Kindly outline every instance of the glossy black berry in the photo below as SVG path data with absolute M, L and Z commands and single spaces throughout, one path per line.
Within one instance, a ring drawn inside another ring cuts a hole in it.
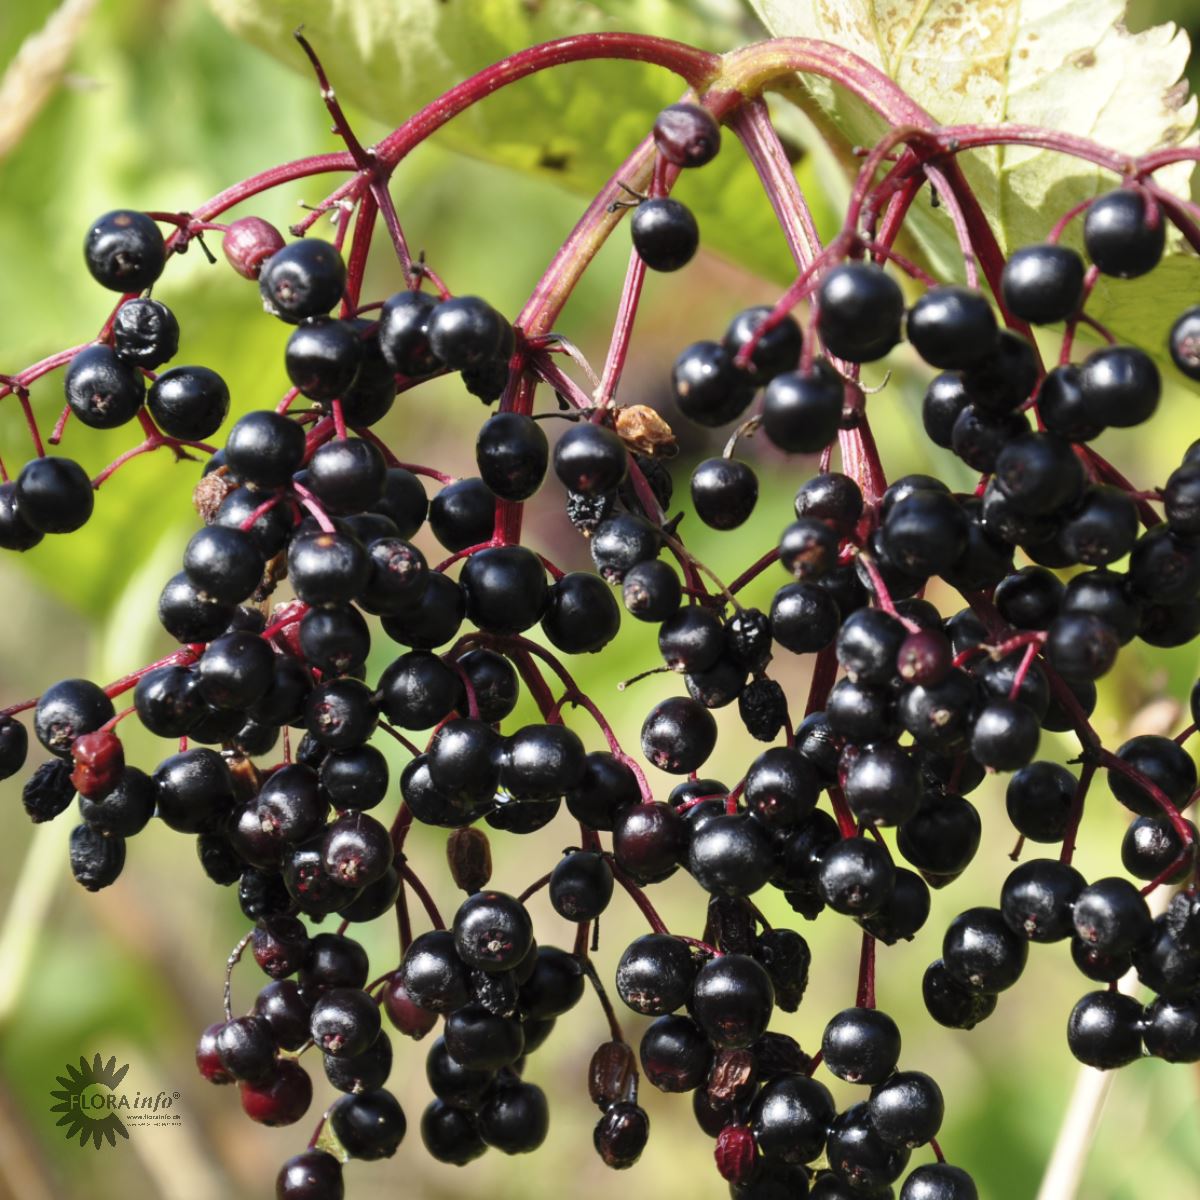
M 341 300 L 346 280 L 346 267 L 339 252 L 331 243 L 315 238 L 301 238 L 284 246 L 263 263 L 259 275 L 259 288 L 265 310 L 280 319 L 295 324 L 305 319 L 325 315 Z
M 455 552 L 491 540 L 495 519 L 496 497 L 480 478 L 465 478 L 446 485 L 435 496 L 429 506 L 429 524 L 436 538 L 448 551 Z
M 293 473 L 299 466 L 305 450 L 305 435 L 302 427 L 283 415 L 270 410 L 258 410 L 243 417 L 231 428 L 225 447 L 226 460 L 231 471 L 242 481 L 254 487 L 268 489 L 282 486 L 290 481 Z
M 622 584 L 622 600 L 626 611 L 639 620 L 661 622 L 672 616 L 679 608 L 682 598 L 682 586 L 675 569 L 663 560 L 651 559 L 634 565 L 626 574 Z M 603 605 L 595 605 L 596 609 L 603 611 Z
M 404 1113 L 395 1097 L 385 1089 L 377 1088 L 355 1095 L 345 1095 L 339 1098 L 329 1110 L 329 1123 L 342 1147 L 350 1157 L 371 1160 L 392 1156 L 405 1135 L 407 1125 Z
M 1080 385 L 1084 413 L 1099 425 L 1123 428 L 1135 426 L 1150 418 L 1158 407 L 1161 391 L 1161 380 L 1157 367 L 1143 351 L 1130 346 L 1114 345 L 1095 350 L 1085 359 L 1080 369 Z
M 927 969 L 922 980 L 922 991 L 927 1011 L 938 1023 L 951 1028 L 970 1029 L 992 1014 L 997 1004 L 997 995 L 970 990 L 949 973 L 942 959 L 936 959 Z
M 978 1200 L 978 1189 L 969 1174 L 961 1168 L 945 1162 L 921 1165 L 908 1176 L 900 1192 L 900 1200 Z
M 742 1048 L 750 1045 L 766 1030 L 774 1005 L 774 990 L 767 972 L 754 958 L 740 954 L 727 954 L 704 963 L 696 975 L 690 1006 L 692 1014 L 714 1045 L 720 1048 Z
M 111 429 L 125 424 L 134 418 L 142 404 L 145 392 L 145 379 L 138 370 L 118 357 L 110 346 L 98 344 L 85 347 L 71 361 L 63 378 L 66 401 L 74 415 L 84 424 L 92 428 Z
M 754 385 L 733 365 L 733 355 L 721 344 L 709 340 L 691 344 L 677 357 L 672 370 L 672 386 L 678 406 L 685 417 L 703 426 L 716 427 L 726 424 L 742 414 L 749 405 L 754 395 Z
M 157 224 L 143 211 L 117 210 L 100 216 L 89 228 L 84 243 L 85 262 L 94 279 L 107 289 L 118 292 L 139 292 L 151 286 L 160 276 L 165 265 L 166 255 L 165 243 Z
M 431 351 L 444 364 L 454 370 L 476 367 L 495 358 L 500 353 L 509 331 L 505 318 L 481 298 L 474 296 L 460 296 L 439 302 L 428 317 L 428 338 Z
M 22 469 L 17 478 L 13 497 L 20 523 L 39 534 L 72 532 L 82 527 L 91 516 L 94 505 L 94 494 L 91 482 L 81 466 L 73 459 L 57 456 L 46 456 L 31 460 Z M 18 540 L 28 541 L 28 535 Z
M 799 324 L 790 314 L 785 314 L 773 324 L 771 328 L 756 341 L 746 366 L 751 382 L 759 388 L 781 373 L 795 368 L 802 349 L 803 337 Z M 736 359 L 753 338 L 773 310 L 767 306 L 758 306 L 743 310 L 733 318 L 724 336 L 723 344 Z
M 1051 942 L 1069 938 L 1073 934 L 1072 907 L 1086 885 L 1084 878 L 1070 865 L 1051 859 L 1032 859 L 1017 866 L 1007 877 L 1001 890 L 1000 907 L 1004 919 L 1013 930 L 1036 942 Z
M 1032 324 L 1049 324 L 1064 320 L 1078 309 L 1083 292 L 1084 265 L 1079 255 L 1069 248 L 1056 244 L 1044 243 L 1022 247 L 1012 253 L 1002 272 L 1001 288 L 1004 304 L 1013 315 Z
M 675 697 L 660 702 L 647 716 L 642 726 L 641 743 L 643 752 L 653 765 L 671 774 L 687 774 L 699 768 L 710 756 L 716 744 L 716 723 L 710 712 L 701 704 L 689 697 Z
M 551 875 L 548 892 L 551 903 L 557 913 L 568 920 L 578 922 L 596 919 L 607 907 L 613 894 L 614 880 L 611 866 L 598 852 L 579 850 L 567 854 L 555 867 Z
M 524 958 L 532 942 L 532 927 L 528 913 L 520 902 L 505 893 L 487 891 L 477 893 L 463 902 L 455 916 L 453 924 L 454 943 L 460 957 L 467 964 L 490 972 L 512 968 Z
M 952 285 L 933 287 L 922 295 L 908 312 L 906 322 L 906 334 L 917 353 L 930 365 L 940 369 L 962 369 L 973 365 L 984 358 L 993 347 L 997 332 L 995 315 L 986 298 L 976 290 Z
M 1122 744 L 1116 752 L 1119 759 L 1158 788 L 1177 809 L 1184 806 L 1197 784 L 1196 767 L 1189 754 L 1171 739 L 1155 735 L 1139 735 Z M 1115 769 L 1107 771 L 1110 789 L 1120 802 L 1137 814 L 1150 816 L 1161 815 L 1162 809 L 1138 779 Z
M 935 1080 L 928 1075 L 915 1070 L 896 1073 L 873 1088 L 868 1106 L 871 1125 L 877 1135 L 890 1144 L 911 1148 L 924 1144 L 937 1135 L 945 1109 L 942 1094 Z
M 826 350 L 836 357 L 852 362 L 869 362 L 882 358 L 900 341 L 904 302 L 899 285 L 879 267 L 864 263 L 847 263 L 836 267 L 824 275 L 817 291 L 818 331 Z
M 758 480 L 752 468 L 740 460 L 721 457 L 704 460 L 693 470 L 690 482 L 691 497 L 698 516 L 707 525 L 716 529 L 726 530 L 736 528 L 745 522 L 753 511 L 758 497 Z
M 885 1012 L 862 1007 L 843 1010 L 829 1021 L 822 1036 L 821 1048 L 825 1064 L 836 1077 L 853 1083 L 880 1084 L 892 1074 L 899 1058 L 901 1043 L 900 1033 L 894 1021 Z
M 699 243 L 699 230 L 695 218 L 689 209 L 679 201 L 669 198 L 655 198 L 638 203 L 631 218 L 631 234 L 634 247 L 641 258 L 650 269 L 658 271 L 675 271 L 688 263 L 694 255 Z
M 839 1114 L 832 1123 L 827 1140 L 827 1156 L 832 1172 L 851 1195 L 886 1195 L 886 1186 L 899 1177 L 908 1161 L 909 1151 L 888 1144 L 878 1137 L 871 1126 L 868 1105 L 860 1102 Z
M 894 885 L 895 869 L 887 850 L 875 840 L 856 836 L 843 839 L 828 849 L 821 859 L 816 878 L 821 898 L 835 911 L 848 915 L 865 916 L 878 911 L 888 899 Z
M 1107 1070 L 1126 1065 L 1140 1057 L 1142 1052 L 1141 1026 L 1143 1018 L 1143 1009 L 1136 999 L 1116 991 L 1101 991 L 1086 994 L 1073 1008 L 1067 1023 L 1067 1041 L 1072 1054 L 1081 1062 L 1101 1070 Z
M 56 683 L 44 691 L 34 710 L 34 731 L 40 743 L 51 753 L 63 758 L 70 757 L 72 742 L 78 737 L 96 731 L 114 716 L 115 709 L 111 700 L 100 687 L 86 679 L 68 679 Z
M 767 828 L 754 816 L 747 812 L 715 816 L 693 831 L 689 842 L 687 866 L 690 873 L 705 890 L 713 894 L 748 895 L 762 887 L 770 877 L 774 868 L 772 845 Z
M 751 1112 L 751 1124 L 759 1150 L 767 1157 L 791 1163 L 806 1163 L 815 1161 L 823 1151 L 828 1127 L 832 1124 L 836 1111 L 832 1097 L 824 1084 L 802 1075 L 785 1075 L 766 1084 L 756 1097 Z
M 782 450 L 792 453 L 818 453 L 834 440 L 841 422 L 844 399 L 844 383 L 822 359 L 806 371 L 790 370 L 773 378 L 764 393 L 762 412 L 763 429 L 771 443 Z
M 435 1099 L 427 1106 L 422 1115 L 420 1126 L 422 1141 L 429 1154 L 437 1161 L 458 1166 L 464 1165 L 486 1152 L 487 1147 L 479 1133 L 477 1120 L 472 1112 L 451 1106 L 441 1099 Z
M 480 476 L 490 489 L 503 500 L 525 501 L 538 490 L 545 475 L 549 459 L 549 445 L 540 423 L 525 415 L 516 413 L 497 413 L 486 421 L 480 429 L 476 443 L 476 460 Z
M 436 295 L 426 292 L 401 291 L 385 300 L 380 316 L 379 329 L 379 345 L 386 362 L 398 374 L 411 377 L 418 377 L 432 373 L 441 365 L 429 344 L 429 319 L 438 302 Z
M 484 1142 L 506 1154 L 529 1153 L 537 1149 L 545 1139 L 549 1123 L 549 1112 L 545 1094 L 537 1085 L 521 1082 L 501 1082 L 489 1093 L 479 1111 L 479 1129 Z
M 617 967 L 615 981 L 617 992 L 626 1005 L 640 1013 L 653 1016 L 661 1016 L 674 1011 L 684 1005 L 691 994 L 697 971 L 697 965 L 687 945 L 678 939 L 665 934 L 647 934 L 637 938 L 623 951 Z
M 1083 228 L 1084 242 L 1089 257 L 1103 274 L 1128 279 L 1146 274 L 1156 266 L 1162 255 L 1165 243 L 1166 220 L 1161 208 L 1156 204 L 1151 208 L 1143 191 L 1122 187 L 1098 197 L 1087 210 Z
M 965 988 L 975 993 L 996 993 L 1011 987 L 1022 974 L 1028 955 L 1028 943 L 1023 936 L 1013 931 L 998 909 L 978 907 L 962 912 L 950 924 L 943 939 L 942 958 L 946 971 Z

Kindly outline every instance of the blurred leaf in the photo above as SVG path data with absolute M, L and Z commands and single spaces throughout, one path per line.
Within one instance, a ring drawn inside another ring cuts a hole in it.
M 916 7 L 901 0 L 753 0 L 753 5 L 774 35 L 815 37 L 843 45 L 886 73 L 942 124 L 1015 123 L 1068 131 L 1128 153 L 1195 143 L 1196 100 L 1181 79 L 1190 53 L 1187 35 L 1168 23 L 1133 34 L 1123 25 L 1124 0 L 1101 0 L 1085 5 L 1058 0 L 1034 4 L 997 0 L 962 5 L 958 0 L 932 0 Z M 1114 185 L 1114 176 L 1070 157 L 1022 147 L 997 147 L 962 155 L 959 160 L 1005 251 L 1043 238 L 1055 218 L 1079 202 Z M 1194 294 L 1200 286 L 1200 262 L 1175 239 L 1172 253 L 1151 280 L 1107 285 L 1098 290 L 1088 309 L 1123 338 L 1159 347 L 1175 314 L 1150 301 L 1151 294 Z M 830 81 L 805 76 L 805 83 L 817 104 L 849 144 L 873 145 L 887 129 L 885 122 Z M 909 229 L 942 274 L 961 275 L 961 259 L 949 221 L 920 203 L 911 210 Z M 1182 164 L 1158 173 L 1159 183 L 1186 197 L 1193 166 Z

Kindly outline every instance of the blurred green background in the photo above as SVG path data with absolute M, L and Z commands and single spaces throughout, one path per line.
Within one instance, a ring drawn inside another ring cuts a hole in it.
M 245 928 L 234 897 L 203 879 L 190 840 L 153 827 L 130 843 L 127 869 L 115 887 L 91 897 L 72 884 L 64 855 L 72 814 L 34 830 L 23 816 L 19 779 L 0 784 L 7 829 L 0 852 L 0 1196 L 108 1200 L 134 1195 L 184 1200 L 269 1196 L 278 1162 L 301 1148 L 330 1093 L 320 1077 L 311 1122 L 269 1131 L 244 1119 L 235 1092 L 203 1084 L 191 1063 L 197 1031 L 219 1017 L 224 959 Z M 41 109 L 0 153 L 0 370 L 13 370 L 94 333 L 111 302 L 84 271 L 79 248 L 88 218 L 115 206 L 178 210 L 271 163 L 336 147 L 314 84 L 233 38 L 198 0 L 104 0 L 76 6 L 81 24 L 64 73 Z M 918 985 L 949 918 L 970 904 L 995 903 L 1011 843 L 1001 787 L 990 781 L 973 795 L 986 826 L 980 856 L 957 885 L 935 894 L 932 921 L 912 945 L 880 949 L 879 1000 L 905 1030 L 904 1065 L 932 1071 L 946 1092 L 945 1152 L 973 1169 L 988 1200 L 1034 1196 L 1077 1070 L 1063 1040 L 1067 1012 L 1086 988 L 1061 947 L 1035 947 L 1024 980 L 974 1033 L 940 1030 L 924 1013 Z M 0 706 L 72 674 L 108 681 L 170 649 L 154 615 L 158 592 L 196 523 L 188 498 L 200 468 L 156 456 L 135 463 L 103 489 L 88 529 L 0 562 Z M 654 1129 L 649 1148 L 627 1178 L 612 1178 L 593 1153 L 584 1077 L 591 1050 L 608 1035 L 593 996 L 565 1017 L 527 1070 L 553 1101 L 550 1139 L 533 1160 L 490 1155 L 459 1171 L 430 1161 L 414 1128 L 425 1103 L 424 1049 L 398 1039 L 393 1084 L 410 1118 L 410 1136 L 390 1163 L 348 1165 L 348 1192 L 359 1200 L 388 1196 L 601 1197 L 620 1187 L 661 1196 L 726 1194 L 686 1100 L 642 1088 Z M 458 292 L 479 292 L 511 315 L 582 208 L 578 197 L 550 185 L 428 145 L 400 170 L 393 188 L 409 237 Z M 1200 1195 L 1197 1070 L 1143 1061 L 1117 1076 L 1078 1195 L 1094 1200 Z M 273 404 L 284 388 L 284 328 L 262 314 L 256 288 L 193 252 L 173 262 L 156 293 L 178 312 L 183 330 L 179 362 L 206 362 L 227 377 L 238 411 Z M 686 342 L 717 335 L 738 307 L 774 299 L 778 288 L 715 256 L 702 256 L 683 273 L 649 280 L 620 400 L 663 405 L 668 363 Z M 137 1132 L 114 1150 L 79 1149 L 54 1128 L 49 1092 L 65 1063 L 98 1052 L 132 1064 L 126 1087 L 181 1092 L 179 1129 Z M 1179 703 L 1197 672 L 1196 647 L 1161 653 L 1133 645 L 1104 685 L 1096 722 L 1107 738 L 1179 728 Z M 449 382 L 403 396 L 378 431 L 406 458 L 468 475 L 481 407 Z M 686 518 L 688 544 L 726 579 L 774 543 L 796 485 L 815 470 L 815 461 L 780 457 L 756 440 L 745 449 L 764 485 L 756 516 L 737 536 L 715 535 Z M 929 469 L 959 487 L 975 483 L 962 466 L 923 443 L 917 414 L 925 375 L 899 354 L 890 386 L 870 407 L 889 475 Z M 652 634 L 629 621 L 609 653 L 575 666 L 627 745 L 634 745 L 643 713 L 679 685 L 660 675 L 618 694 L 616 682 L 655 662 Z M 802 929 L 815 949 L 811 986 L 799 1013 L 775 1022 L 812 1050 L 828 1015 L 852 1002 L 859 940 L 854 926 L 830 916 Z M 1198 430 L 1194 396 L 1176 386 L 1143 432 L 1101 439 L 1098 448 L 1144 486 L 1161 481 Z M 620 231 L 581 286 L 559 326 L 599 364 L 628 254 Z M 515 893 L 550 866 L 577 834 L 564 817 L 528 840 L 494 837 L 495 885 Z M 1078 864 L 1089 878 L 1114 870 L 1125 813 L 1098 785 L 1083 829 Z M 529 541 L 568 569 L 588 561 L 551 489 L 529 512 Z M 0 5 L 0 69 L 55 7 L 46 0 Z M 672 929 L 699 934 L 704 902 L 695 886 L 675 879 L 653 895 Z M 416 830 L 412 855 L 446 911 L 456 903 L 443 869 L 445 832 Z M 635 911 L 618 898 L 605 920 L 598 961 L 608 981 L 621 946 L 641 929 Z M 723 711 L 723 737 L 708 772 L 735 783 L 755 749 Z M 267 197 L 252 210 L 284 226 L 325 193 L 318 179 Z M 133 442 L 128 430 L 79 437 L 71 428 L 63 447 L 94 470 Z M 11 400 L 0 419 L 0 455 L 13 471 L 28 457 L 27 435 Z M 715 50 L 758 35 L 736 5 L 696 6 L 721 11 L 709 41 Z M 377 974 L 396 962 L 395 928 L 388 919 L 360 931 Z M 689 466 L 719 441 L 682 429 L 676 494 L 685 501 Z M 364 295 L 382 297 L 401 285 L 387 246 L 378 245 Z M 771 669 L 801 708 L 809 665 L 780 650 Z M 1137 7 L 1135 24 L 1168 18 L 1200 26 L 1200 4 L 1162 2 Z M 540 896 L 534 904 L 539 939 L 569 946 L 571 935 Z M 166 749 L 125 724 L 129 759 L 150 770 Z M 61 403 L 59 375 L 33 391 L 45 429 Z M 235 1006 L 247 1007 L 261 979 L 251 962 L 235 973 Z M 771 572 L 747 593 L 764 608 L 783 577 Z M 774 893 L 757 897 L 773 920 L 790 916 Z M 1069 742 L 1046 734 L 1044 754 L 1069 757 Z M 684 200 L 705 188 L 704 172 L 680 183 Z M 44 67 L 54 49 L 44 45 L 22 69 Z M 744 167 L 737 169 L 730 194 L 749 195 Z M 621 1013 L 635 1045 L 645 1019 Z M 371 673 L 392 656 L 380 636 Z M 357 117 L 365 142 L 385 129 Z M 596 732 L 569 717 L 594 747 Z

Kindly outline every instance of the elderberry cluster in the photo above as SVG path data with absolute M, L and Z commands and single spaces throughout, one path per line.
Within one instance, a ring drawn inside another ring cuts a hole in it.
M 1021 975 L 1032 942 L 1067 941 L 1079 973 L 1113 988 L 1086 993 L 1066 1020 L 1068 1046 L 1083 1063 L 1110 1069 L 1141 1057 L 1200 1062 L 1200 900 L 1196 891 L 1195 765 L 1184 744 L 1200 718 L 1200 683 L 1191 691 L 1191 732 L 1135 737 L 1109 752 L 1089 722 L 1101 680 L 1130 641 L 1176 647 L 1200 635 L 1200 441 L 1157 491 L 1138 493 L 1088 445 L 1103 431 L 1145 423 L 1160 404 L 1160 371 L 1144 349 L 1110 343 L 1073 358 L 1096 276 L 1133 279 L 1160 262 L 1168 213 L 1138 178 L 1086 207 L 1082 256 L 1054 238 L 1013 252 L 991 290 L 929 281 L 911 303 L 886 262 L 895 254 L 849 229 L 813 260 L 780 304 L 737 312 L 720 341 L 696 341 L 675 359 L 670 387 L 682 417 L 709 429 L 739 423 L 724 450 L 691 471 L 690 504 L 703 524 L 727 532 L 745 524 L 760 498 L 755 469 L 734 451 L 759 430 L 781 452 L 821 456 L 769 551 L 728 585 L 687 550 L 667 464 L 677 449 L 668 414 L 588 397 L 550 358 L 567 347 L 413 265 L 404 291 L 365 305 L 338 245 L 244 217 L 222 228 L 225 258 L 290 330 L 282 355 L 288 395 L 235 421 L 219 449 L 206 444 L 228 415 L 229 389 L 209 367 L 158 369 L 177 352 L 179 323 L 148 291 L 194 230 L 185 220 L 169 244 L 148 213 L 108 213 L 87 234 L 87 268 L 123 299 L 97 340 L 71 356 L 63 378 L 70 415 L 96 429 L 140 422 L 146 443 L 207 456 L 192 498 L 201 522 L 159 598 L 158 619 L 179 649 L 111 686 L 69 678 L 0 716 L 0 779 L 22 770 L 29 750 L 23 706 L 46 753 L 22 792 L 29 817 L 45 822 L 79 801 L 69 861 L 83 887 L 111 886 L 151 817 L 195 841 L 201 867 L 254 924 L 227 964 L 225 1016 L 202 1032 L 195 1060 L 207 1081 L 237 1085 L 246 1115 L 270 1126 L 299 1122 L 314 1099 L 304 1054 L 317 1051 L 335 1098 L 308 1146 L 280 1170 L 278 1200 L 341 1200 L 343 1160 L 393 1156 L 408 1124 L 388 1085 L 394 1048 L 380 1015 L 414 1041 L 442 1026 L 425 1059 L 432 1099 L 419 1124 L 431 1156 L 460 1167 L 492 1148 L 511 1155 L 536 1150 L 548 1133 L 548 1099 L 525 1075 L 529 1057 L 592 983 L 610 1030 L 587 1070 L 598 1154 L 611 1168 L 631 1167 L 650 1137 L 637 1071 L 662 1092 L 685 1092 L 736 1200 L 880 1198 L 976 1200 L 976 1185 L 938 1146 L 944 1099 L 932 1075 L 901 1067 L 901 1030 L 875 1001 L 876 947 L 917 937 L 930 917 L 930 892 L 959 878 L 981 848 L 981 821 L 971 796 L 990 773 L 1007 772 L 1006 812 L 1023 841 L 1062 846 L 1059 858 L 1030 858 L 1010 871 L 997 904 L 957 915 L 920 986 L 929 1013 L 945 1027 L 974 1028 Z M 711 161 L 722 134 L 708 107 L 679 103 L 657 117 L 648 193 L 623 185 L 604 215 L 631 207 L 633 308 L 644 269 L 680 270 L 700 243 L 695 217 L 667 193 L 676 173 Z M 679 692 L 653 705 L 641 725 L 642 758 L 680 782 L 661 799 L 560 655 L 595 654 L 613 642 L 624 614 L 657 627 L 658 670 L 683 676 Z M 924 474 L 885 481 L 859 371 L 905 342 L 936 372 L 921 405 L 926 436 L 981 476 L 970 494 Z M 863 939 L 856 1003 L 825 1020 L 818 1050 L 770 1025 L 804 1002 L 812 954 L 800 931 L 771 923 L 751 898 L 769 886 L 805 922 L 831 909 Z M 476 437 L 477 476 L 458 480 L 416 463 L 418 438 L 391 445 L 375 431 L 400 393 L 449 372 L 490 409 Z M 71 459 L 39 455 L 0 488 L 0 546 L 19 551 L 86 523 L 97 487 Z M 492 889 L 488 830 L 520 836 L 546 827 L 565 807 L 579 838 L 518 896 Z M 1086 880 L 1070 862 L 1094 778 L 1135 815 L 1119 850 L 1125 876 Z M 615 992 L 647 1024 L 634 1054 L 589 954 L 619 884 L 652 927 L 619 954 Z M 520 541 L 521 507 L 547 487 L 586 542 L 596 571 L 565 572 Z M 413 822 L 447 829 L 451 881 L 465 893 L 448 928 L 405 843 Z M 644 890 L 682 872 L 708 897 L 694 937 L 668 931 Z M 718 749 L 717 709 L 731 707 L 764 750 L 701 778 Z M 180 747 L 148 772 L 126 762 L 118 725 L 127 716 Z M 400 952 L 375 978 L 350 925 L 395 914 Z M 575 928 L 574 951 L 538 944 L 524 900 L 544 885 L 555 913 Z M 1186 377 L 1200 380 L 1200 307 L 1181 315 L 1165 348 Z M 246 1015 L 233 1015 L 228 975 L 247 947 L 268 980 Z M 768 674 L 779 653 L 812 657 L 807 700 Z M 1041 757 L 1043 730 L 1076 734 L 1078 771 Z M 1061 363 L 1045 371 L 1029 326 L 1064 323 Z M 740 603 L 736 592 L 766 570 L 780 579 L 766 612 Z M 840 1113 L 816 1070 L 871 1090 Z M 585 709 L 605 738 L 595 749 L 562 722 L 564 707 Z M 1130 971 L 1157 996 L 1148 1006 L 1114 987 Z M 409 753 L 397 780 L 378 744 L 385 736 Z M 432 566 L 413 539 L 425 528 L 449 556 Z M 382 643 L 397 647 L 382 673 L 368 679 L 368 654 Z M 511 727 L 523 688 L 543 719 Z M 1183 886 L 1158 917 L 1146 899 L 1162 886 Z M 553 412 L 535 408 L 539 384 L 557 394 Z M 553 445 L 541 417 L 570 419 Z M 413 897 L 433 928 L 413 936 Z M 909 1168 L 912 1150 L 928 1146 L 936 1160 Z M 335 914 L 338 932 L 308 929 Z

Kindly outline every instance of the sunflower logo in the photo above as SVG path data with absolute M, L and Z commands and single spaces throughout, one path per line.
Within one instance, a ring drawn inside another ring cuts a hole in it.
M 51 1095 L 57 1102 L 50 1112 L 62 1114 L 56 1124 L 64 1129 L 67 1139 L 77 1139 L 83 1148 L 90 1139 L 97 1150 L 105 1139 L 110 1146 L 115 1146 L 117 1134 L 128 1140 L 129 1134 L 117 1111 L 121 1099 L 115 1091 L 129 1070 L 129 1064 L 119 1067 L 115 1056 L 104 1063 L 97 1053 L 90 1064 L 81 1055 L 77 1067 L 67 1063 L 64 1075 L 55 1077 L 60 1089 L 51 1091 Z

